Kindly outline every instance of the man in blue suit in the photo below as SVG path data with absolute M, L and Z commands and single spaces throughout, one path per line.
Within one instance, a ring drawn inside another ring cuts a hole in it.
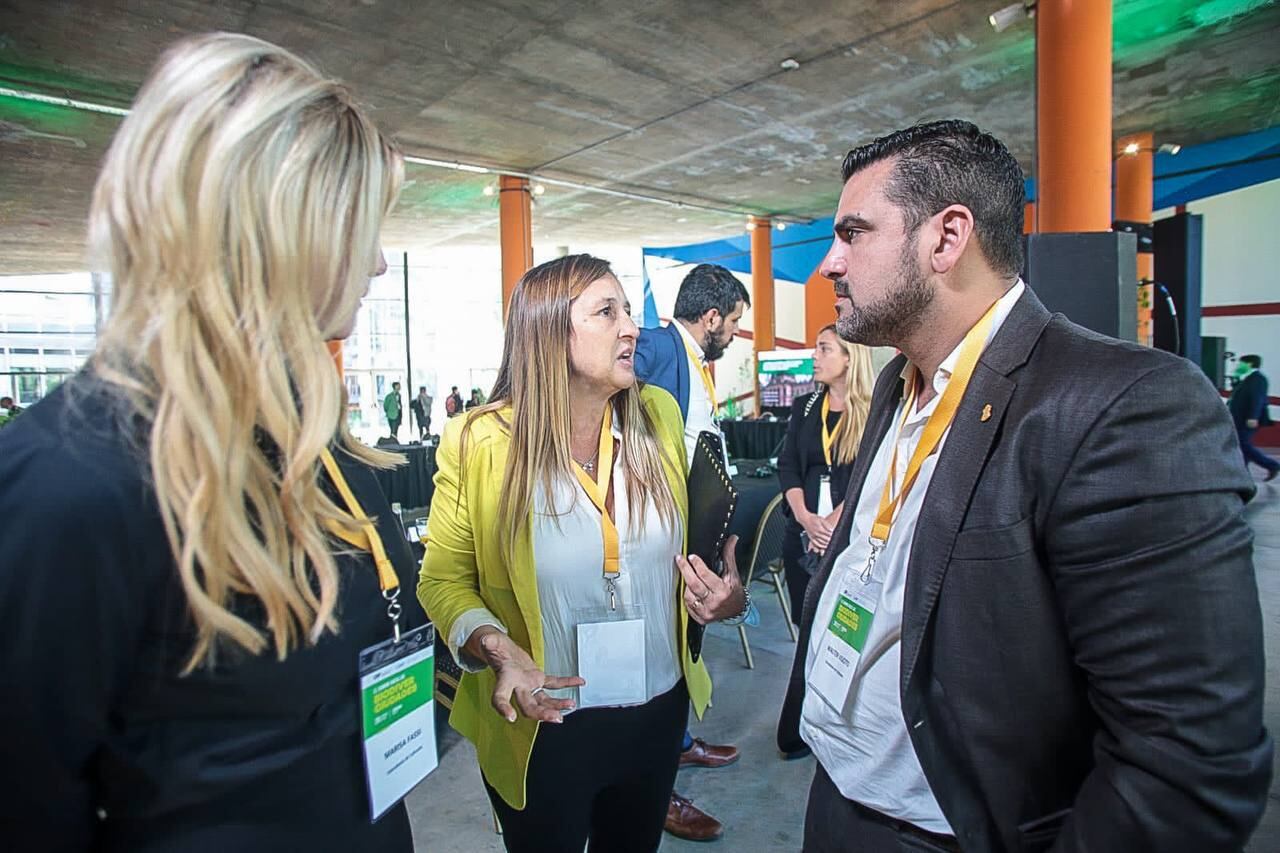
M 708 365 L 722 356 L 738 330 L 740 319 L 750 299 L 745 287 L 727 268 L 703 263 L 695 267 L 682 282 L 669 326 L 641 329 L 634 353 L 635 374 L 641 381 L 664 388 L 676 398 L 684 418 L 686 449 L 691 462 L 698 434 L 704 430 L 718 431 L 714 418 L 718 403 Z M 669 833 L 688 840 L 705 841 L 720 837 L 723 831 L 721 823 L 673 790 L 665 826 Z M 723 767 L 739 759 L 739 750 L 733 745 L 712 745 L 686 732 L 680 766 Z
M 1266 455 L 1253 445 L 1252 438 L 1259 427 L 1269 425 L 1271 421 L 1268 411 L 1268 380 L 1260 371 L 1262 361 L 1259 355 L 1243 355 L 1239 360 L 1236 376 L 1237 380 L 1229 401 L 1229 408 L 1235 425 L 1246 466 L 1251 462 L 1267 470 L 1265 481 L 1273 480 L 1280 471 L 1280 461 Z
M 670 392 L 678 403 L 685 420 L 686 450 L 691 461 L 698 434 L 705 429 L 716 431 L 714 416 L 717 403 L 708 365 L 722 356 L 737 332 L 742 315 L 750 300 L 747 290 L 731 271 L 719 265 L 702 264 L 693 268 L 683 281 L 677 296 L 672 321 L 667 326 L 641 329 L 634 354 L 635 372 L 641 381 L 661 387 Z

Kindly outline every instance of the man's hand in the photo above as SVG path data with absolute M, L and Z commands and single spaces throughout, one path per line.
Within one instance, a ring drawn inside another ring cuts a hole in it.
M 1259 419 L 1247 419 L 1246 422 L 1246 427 L 1249 429 L 1257 429 L 1259 426 Z
M 717 576 L 696 554 L 687 559 L 682 555 L 677 555 L 676 564 L 685 582 L 684 601 L 689 614 L 702 625 L 738 616 L 745 606 L 745 595 L 737 569 L 735 551 L 738 537 L 732 534 L 725 544 L 723 552 L 725 571 L 724 578 Z

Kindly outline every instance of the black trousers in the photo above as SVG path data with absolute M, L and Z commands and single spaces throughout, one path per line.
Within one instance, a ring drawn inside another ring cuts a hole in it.
M 791 620 L 796 627 L 800 626 L 806 589 L 812 576 L 806 566 L 806 554 L 801 537 L 802 527 L 794 519 L 788 518 L 784 527 L 782 555 L 788 595 L 791 608 Z
M 398 432 L 403 418 L 398 417 L 394 419 L 388 419 L 389 423 L 390 435 L 398 440 Z
M 638 707 L 577 710 L 567 716 L 562 724 L 542 724 L 536 737 L 528 769 L 526 807 L 518 811 L 508 806 L 486 781 L 485 786 L 502 827 L 506 849 L 512 853 L 582 853 L 585 844 L 590 853 L 650 853 L 658 849 L 676 773 L 689 705 L 688 693 L 683 679 L 671 690 Z
M 931 853 L 952 853 L 960 849 L 954 837 L 936 834 L 884 814 L 845 798 L 832 781 L 822 765 L 818 764 L 810 790 L 805 819 L 803 853 L 898 853 L 904 851 Z

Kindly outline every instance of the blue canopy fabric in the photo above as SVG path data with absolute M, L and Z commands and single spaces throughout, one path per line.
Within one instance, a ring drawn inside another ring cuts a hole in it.
M 1154 157 L 1154 210 L 1162 209 L 1280 178 L 1280 125 L 1261 131 L 1184 148 L 1176 155 L 1157 153 Z M 826 218 L 804 225 L 791 225 L 773 235 L 772 263 L 774 278 L 803 283 L 807 281 L 826 253 L 832 236 L 833 218 Z M 687 245 L 642 248 L 643 255 L 666 258 L 689 264 L 716 263 L 736 272 L 750 273 L 750 232 L 738 236 Z M 644 313 L 646 326 L 658 326 L 658 313 L 646 270 L 644 274 Z M 1035 180 L 1027 178 L 1025 185 L 1027 201 L 1036 199 Z

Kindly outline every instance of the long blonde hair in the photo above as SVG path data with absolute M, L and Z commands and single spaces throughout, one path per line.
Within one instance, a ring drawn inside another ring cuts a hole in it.
M 848 364 L 845 377 L 846 382 L 845 405 L 840 428 L 835 441 L 833 459 L 836 464 L 847 465 L 854 461 L 868 419 L 875 378 L 871 349 L 863 345 L 849 342 L 840 337 L 834 323 L 820 330 L 819 335 L 831 331 L 848 358 Z
M 607 261 L 584 254 L 561 257 L 528 270 L 517 283 L 509 305 L 501 365 L 488 404 L 469 412 L 462 440 L 464 458 L 467 432 L 478 417 L 499 416 L 510 406 L 510 445 L 499 504 L 497 526 L 512 549 L 522 527 L 529 522 L 535 488 L 542 488 L 546 506 L 553 506 L 555 482 L 562 477 L 574 480 L 570 450 L 569 343 L 572 332 L 571 305 L 590 284 L 613 273 Z M 651 503 L 670 530 L 676 529 L 677 510 L 662 464 L 673 462 L 660 445 L 654 424 L 643 404 L 637 384 L 613 396 L 615 422 L 622 432 L 621 461 L 627 476 L 627 499 L 634 509 Z M 643 520 L 643 513 L 636 509 L 631 516 L 633 531 Z
M 337 628 L 338 571 L 323 525 L 328 519 L 353 528 L 355 520 L 321 490 L 319 456 L 332 443 L 373 466 L 394 464 L 398 457 L 368 449 L 352 439 L 345 425 L 345 393 L 325 344 L 355 309 L 378 257 L 378 234 L 403 180 L 402 158 L 337 81 L 325 78 L 303 60 L 267 42 L 241 35 L 213 34 L 185 39 L 168 50 L 155 67 L 113 140 L 96 185 L 89 220 L 90 256 L 113 275 L 112 307 L 90 366 L 95 374 L 116 386 L 149 430 L 146 443 L 154 489 L 198 636 L 186 669 L 211 660 L 224 639 L 256 655 L 271 645 L 278 657 Z M 233 601 L 244 596 L 260 602 L 264 630 L 232 610 Z

